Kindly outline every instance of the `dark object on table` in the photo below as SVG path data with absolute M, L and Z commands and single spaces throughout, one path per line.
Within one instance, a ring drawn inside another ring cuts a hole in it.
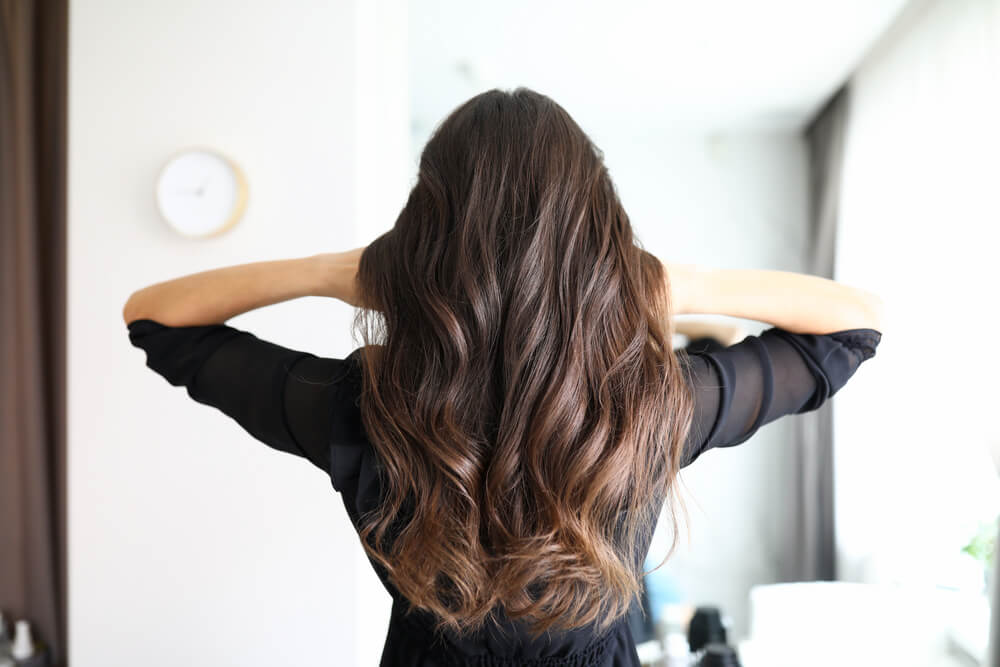
M 17 661 L 14 663 L 19 667 L 50 667 L 51 663 L 48 656 L 48 650 L 44 647 L 36 647 L 36 652 L 28 658 Z
M 741 667 L 736 650 L 732 647 L 721 643 L 710 643 L 704 647 L 704 652 L 700 660 L 697 664 L 697 667 Z
M 689 648 L 692 653 L 697 652 L 707 645 L 712 643 L 727 644 L 726 630 L 722 620 L 720 610 L 713 606 L 698 606 L 690 621 L 688 631 L 688 640 Z

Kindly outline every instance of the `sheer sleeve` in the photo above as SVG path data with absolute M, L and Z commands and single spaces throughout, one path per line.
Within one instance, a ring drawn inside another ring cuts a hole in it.
M 173 327 L 148 319 L 138 319 L 128 324 L 130 342 L 146 352 L 146 365 L 175 386 L 184 386 L 191 398 L 200 403 L 214 407 L 230 417 L 256 439 L 275 449 L 302 457 L 329 474 L 331 468 L 331 448 L 339 418 L 337 412 L 341 402 L 353 352 L 345 359 L 319 357 L 311 353 L 286 348 L 225 324 Z
M 688 465 L 709 448 L 739 445 L 752 437 L 760 427 L 786 415 L 799 414 L 817 409 L 843 387 L 863 361 L 874 356 L 882 335 L 879 331 L 867 328 L 850 329 L 824 334 L 799 334 L 772 326 L 757 335 L 748 336 L 738 343 L 726 347 L 711 338 L 697 338 L 676 352 L 694 393 L 695 407 L 691 430 L 684 448 L 682 467 Z

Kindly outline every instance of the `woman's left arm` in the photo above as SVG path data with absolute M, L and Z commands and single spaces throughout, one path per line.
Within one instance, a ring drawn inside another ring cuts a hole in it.
M 300 258 L 255 262 L 209 270 L 154 284 L 134 292 L 124 305 L 123 316 L 126 323 L 141 319 L 151 319 L 168 326 L 194 326 L 222 323 L 230 318 L 253 309 L 305 296 L 323 296 L 337 298 L 355 306 L 359 305 L 356 293 L 355 280 L 362 247 L 339 253 L 326 253 Z

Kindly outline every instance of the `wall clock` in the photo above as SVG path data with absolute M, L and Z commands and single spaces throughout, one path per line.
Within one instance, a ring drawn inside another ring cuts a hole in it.
M 200 238 L 213 236 L 223 233 L 237 223 L 245 211 L 248 195 L 248 185 L 242 169 L 232 160 L 216 150 L 205 148 L 190 148 L 181 151 L 170 157 L 161 169 L 156 185 L 156 198 L 159 211 L 166 222 L 176 231 L 184 236 Z

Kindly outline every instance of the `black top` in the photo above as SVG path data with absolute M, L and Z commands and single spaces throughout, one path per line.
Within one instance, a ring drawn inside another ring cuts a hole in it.
M 146 365 L 175 386 L 184 386 L 193 400 L 217 408 L 267 446 L 305 458 L 329 476 L 357 530 L 360 514 L 378 504 L 380 494 L 375 453 L 362 427 L 358 405 L 361 385 L 358 347 L 343 359 L 327 358 L 281 346 L 225 324 L 171 327 L 149 319 L 138 319 L 128 324 L 130 342 L 147 353 Z M 815 410 L 842 387 L 865 359 L 873 357 L 882 333 L 873 329 L 851 329 L 825 334 L 798 334 L 774 327 L 727 347 L 710 338 L 695 339 L 676 351 L 695 394 L 695 414 L 682 459 L 685 467 L 708 449 L 742 444 L 762 426 L 783 416 Z M 616 666 L 640 667 L 626 615 L 602 637 L 587 627 L 531 641 L 521 626 L 504 619 L 505 633 L 490 628 L 475 636 L 462 638 L 433 638 L 431 618 L 422 610 L 404 617 L 408 603 L 387 579 L 384 569 L 370 561 L 394 603 L 380 666 L 472 665 L 549 667 Z

